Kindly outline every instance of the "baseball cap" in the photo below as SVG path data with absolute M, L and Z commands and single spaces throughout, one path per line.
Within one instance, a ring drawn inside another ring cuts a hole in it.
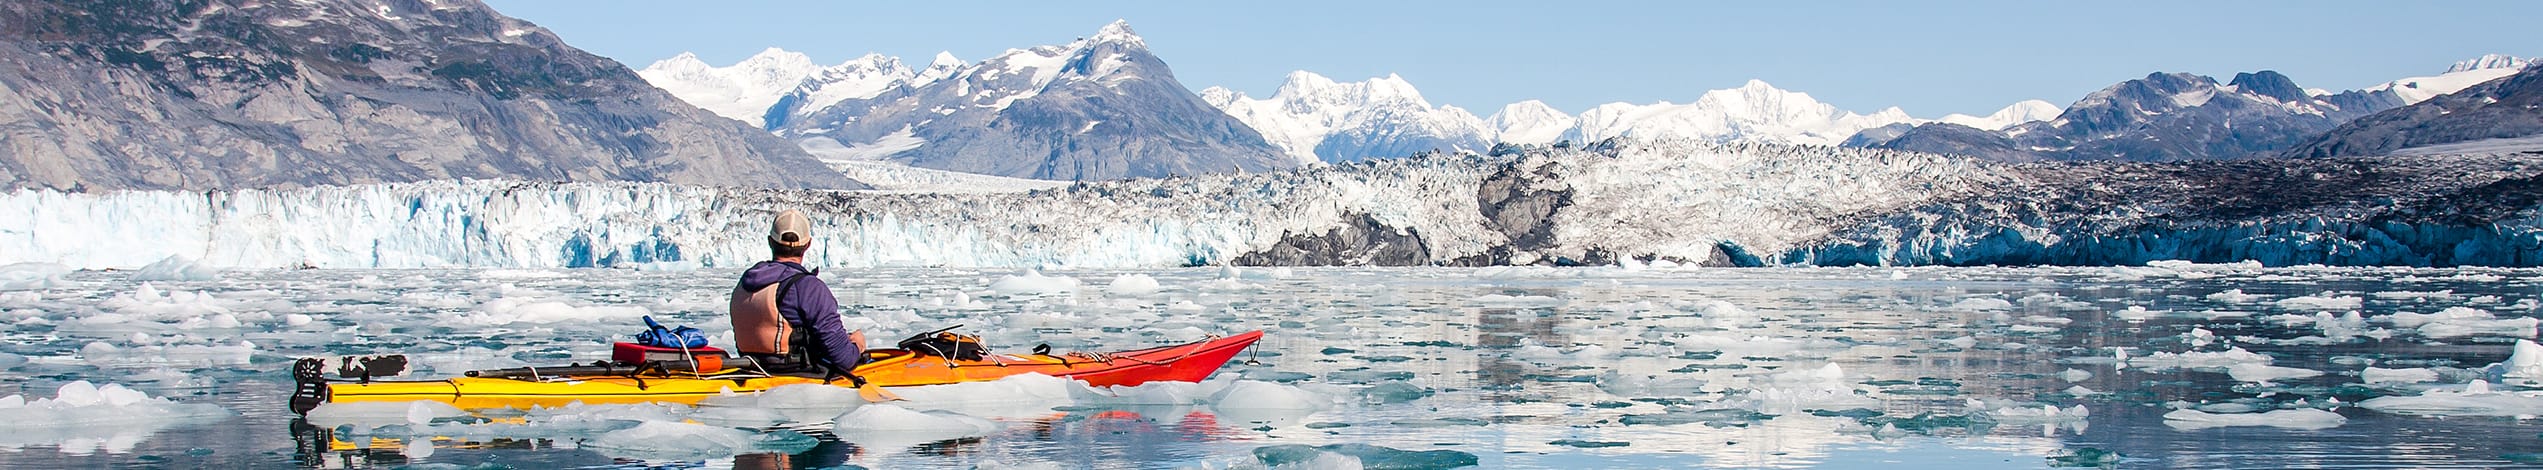
M 790 247 L 808 246 L 810 242 L 810 225 L 806 216 L 799 211 L 790 209 L 778 213 L 774 218 L 769 238 L 771 242 Z

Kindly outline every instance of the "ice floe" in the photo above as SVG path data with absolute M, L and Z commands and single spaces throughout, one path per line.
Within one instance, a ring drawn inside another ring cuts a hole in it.
M 2176 429 L 2193 430 L 2224 427 L 2255 426 L 2310 430 L 2331 429 L 2347 423 L 2347 418 L 2335 412 L 2309 408 L 2298 408 L 2252 413 L 2213 413 L 2190 409 L 2174 410 L 2163 415 L 2164 423 Z

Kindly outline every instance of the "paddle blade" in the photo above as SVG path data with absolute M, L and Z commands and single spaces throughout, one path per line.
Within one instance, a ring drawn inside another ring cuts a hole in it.
M 859 386 L 857 389 L 859 396 L 869 402 L 877 403 L 902 400 L 904 399 L 878 386 L 869 383 Z

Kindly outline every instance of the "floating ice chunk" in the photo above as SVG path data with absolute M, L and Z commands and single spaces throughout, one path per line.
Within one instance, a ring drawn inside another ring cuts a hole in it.
M 2124 363 L 2131 366 L 2155 370 L 2162 370 L 2178 368 L 2223 368 L 2243 364 L 2268 364 L 2273 360 L 2268 356 L 2251 352 L 2236 347 L 2226 351 L 2212 352 L 2187 352 L 2181 353 L 2157 352 L 2148 356 L 2128 358 Z
M 1062 276 L 1046 276 L 1037 269 L 1028 269 L 1018 274 L 1001 278 L 990 285 L 989 289 L 998 294 L 1011 296 L 1026 295 L 1056 295 L 1073 293 L 1079 288 L 1081 283 L 1073 278 Z
M 2279 308 L 2291 310 L 2352 310 L 2359 309 L 2362 305 L 2362 298 L 2354 296 L 2339 296 L 2327 294 L 2311 296 L 2304 296 L 2282 299 L 2273 304 Z
M 156 262 L 147 265 L 134 273 L 131 279 L 135 281 L 206 281 L 217 280 L 221 273 L 220 269 L 202 264 L 181 255 L 171 255 Z
M 1749 401 L 1744 407 L 1760 412 L 1777 415 L 1798 413 L 1813 409 L 1835 410 L 1879 406 L 1878 400 L 1857 391 L 1845 378 L 1845 372 L 1839 364 L 1829 363 L 1816 368 L 1799 368 L 1770 376 L 1742 398 Z
M 2222 303 L 2233 304 L 2243 304 L 2256 303 L 2265 296 L 2244 293 L 2241 289 L 2237 288 L 2211 294 L 2206 297 L 2209 300 Z
M 2512 348 L 2510 359 L 2502 362 L 2492 364 L 2482 369 L 2486 377 L 2495 380 L 2512 380 L 2520 382 L 2530 383 L 2538 379 L 2543 379 L 2543 346 L 2531 340 L 2519 340 Z
M 119 453 L 129 452 L 153 434 L 171 428 L 203 424 L 227 418 L 233 414 L 217 405 L 178 403 L 112 384 L 100 387 L 85 381 L 75 381 L 59 387 L 54 398 L 41 398 L 30 401 L 19 395 L 0 396 L 0 449 L 13 449 L 35 445 L 55 446 L 64 454 L 79 455 L 100 451 Z
M 2285 314 L 2272 316 L 2267 318 L 2289 326 L 2310 326 L 2320 331 L 2324 339 L 2333 342 L 2345 342 L 2362 336 L 2380 338 L 2389 337 L 2391 332 L 2383 330 L 2370 328 L 2367 321 L 2357 311 L 2352 311 L 2336 316 L 2328 312 L 2317 312 L 2311 315 Z
M 13 290 L 46 289 L 69 284 L 61 276 L 71 273 L 75 270 L 65 265 L 50 263 L 15 263 L 0 267 L 0 290 Z
M 2059 374 L 2059 378 L 2069 383 L 2078 382 L 2090 379 L 2094 374 L 2083 370 L 2070 368 L 2063 371 Z
M 53 398 L 41 398 L 30 401 L 19 395 L 11 395 L 0 399 L 0 430 L 55 427 L 110 426 L 191 418 L 220 417 L 228 416 L 228 411 L 216 405 L 179 403 L 126 388 L 119 384 L 109 384 L 101 387 L 84 380 L 61 384 Z
M 1471 299 L 1473 303 L 1484 306 L 1505 307 L 1551 307 L 1564 305 L 1567 301 L 1559 298 L 1547 296 L 1488 294 Z
M 763 434 L 727 427 L 682 422 L 646 421 L 633 427 L 608 432 L 583 442 L 582 447 L 601 451 L 605 456 L 675 460 L 712 459 L 765 450 L 783 449 L 794 443 L 808 449 L 814 442 L 810 438 L 790 432 Z
M 2430 292 L 2406 291 L 2388 291 L 2372 293 L 2372 296 L 2380 299 L 2397 300 L 2440 300 L 2452 297 L 2454 291 L 2450 289 Z
M 2389 396 L 2373 398 L 2358 403 L 2360 407 L 2396 414 L 2444 416 L 2494 416 L 2523 417 L 2543 415 L 2543 392 L 2494 392 L 2486 381 L 2473 381 L 2460 391 L 2433 389 L 2416 396 Z
M 2277 366 L 2256 363 L 2233 364 L 2227 367 L 2227 373 L 2235 380 L 2242 382 L 2250 382 L 2265 383 L 2283 379 L 2313 377 L 2323 375 L 2320 371 L 2308 369 Z
M 1161 290 L 1161 285 L 1152 277 L 1142 274 L 1124 274 L 1111 281 L 1106 288 L 1107 293 L 1118 296 L 1131 297 L 1142 297 L 1155 294 Z
M 255 343 L 243 341 L 231 345 L 213 344 L 209 345 L 191 344 L 151 345 L 125 348 L 102 342 L 91 342 L 80 348 L 80 354 L 84 360 L 93 364 L 117 364 L 122 365 L 145 364 L 222 365 L 243 365 L 249 363 L 257 350 Z
M 2112 317 L 2127 321 L 2140 322 L 2156 318 L 2168 312 L 2149 310 L 2142 306 L 2137 306 L 2133 305 L 2123 309 L 2111 312 Z
M 2539 319 L 2522 317 L 2501 319 L 2489 312 L 2473 308 L 2457 306 L 2448 308 L 2432 314 L 2401 312 L 2382 318 L 2399 328 L 2413 328 L 2423 336 L 2434 338 L 2447 338 L 2469 336 L 2499 336 L 2523 338 L 2532 338 L 2536 336 Z
M 791 422 L 814 422 L 832 419 L 867 402 L 853 389 L 823 384 L 797 384 L 776 387 L 754 394 L 743 394 L 709 397 L 701 401 L 699 408 L 701 412 L 713 409 L 767 410 L 775 413 Z
M 2060 408 L 2050 405 L 2037 405 L 2031 406 L 2013 405 L 1986 410 L 1982 413 L 2000 423 L 2015 424 L 2038 424 L 2080 422 L 2089 418 L 2090 411 L 2082 405 Z
M 2003 299 L 1990 297 L 1975 297 L 1960 300 L 1947 307 L 1946 310 L 1967 311 L 1984 311 L 2005 310 L 2014 307 L 2011 302 Z
M 639 306 L 576 306 L 560 301 L 547 301 L 509 297 L 495 299 L 479 305 L 476 312 L 452 319 L 457 323 L 486 326 L 526 323 L 545 324 L 571 322 L 599 322 L 607 320 L 632 319 L 652 314 L 647 308 Z
M 905 400 L 893 404 L 912 409 L 960 411 L 966 414 L 988 416 L 1028 416 L 1049 411 L 1053 407 L 1068 404 L 1074 396 L 1087 387 L 1082 382 L 1035 373 L 1026 373 L 983 382 L 970 382 L 891 389 L 894 393 Z
M 1755 324 L 1760 320 L 1759 316 L 1726 301 L 1708 299 L 1693 302 L 1679 308 L 1697 315 L 1703 319 L 1705 326 L 1723 329 L 1735 329 Z
M 465 412 L 447 403 L 420 400 L 408 402 L 324 403 L 307 413 L 304 418 L 311 424 L 323 427 L 351 425 L 363 428 L 405 424 L 423 424 L 439 419 L 465 416 Z
M 837 417 L 833 422 L 834 431 L 843 434 L 856 433 L 906 432 L 951 434 L 955 437 L 983 435 L 1000 429 L 1000 425 L 987 419 L 942 411 L 918 411 L 892 404 L 868 404 Z
M 2345 424 L 2346 418 L 2334 412 L 2310 408 L 2277 410 L 2258 413 L 2236 413 L 2228 414 L 2212 413 L 2189 409 L 2176 410 L 2163 415 L 2165 424 L 2177 429 L 2194 430 L 2222 427 L 2238 427 L 2247 426 L 2315 430 L 2335 428 Z
M 892 404 L 868 404 L 839 416 L 831 424 L 832 433 L 843 440 L 874 448 L 899 449 L 929 442 L 986 435 L 997 432 L 1003 427 L 995 421 L 948 411 L 918 411 Z
M 2417 383 L 2439 381 L 2440 375 L 2432 369 L 2422 368 L 2389 369 L 2373 367 L 2367 367 L 2361 373 L 2361 377 L 2364 382 L 2370 384 Z

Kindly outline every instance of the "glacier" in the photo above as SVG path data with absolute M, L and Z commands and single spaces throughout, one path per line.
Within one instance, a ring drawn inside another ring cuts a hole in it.
M 81 269 L 135 269 L 176 257 L 210 268 L 594 267 L 673 268 L 740 266 L 766 256 L 759 238 L 770 213 L 787 208 L 805 209 L 817 223 L 816 265 L 1132 268 L 1234 264 L 1597 265 L 1653 261 L 1710 265 L 2140 265 L 2160 260 L 2257 261 L 2266 265 L 2543 266 L 2543 221 L 2533 209 L 2543 195 L 2543 156 L 2515 155 L 2177 163 L 2002 164 L 1941 155 L 1858 148 L 1617 139 L 1584 146 L 1504 146 L 1489 154 L 1441 154 L 1262 173 L 1078 183 L 980 192 L 774 190 L 617 182 L 567 183 L 478 180 L 228 191 L 0 192 L 0 264 L 43 263 Z

